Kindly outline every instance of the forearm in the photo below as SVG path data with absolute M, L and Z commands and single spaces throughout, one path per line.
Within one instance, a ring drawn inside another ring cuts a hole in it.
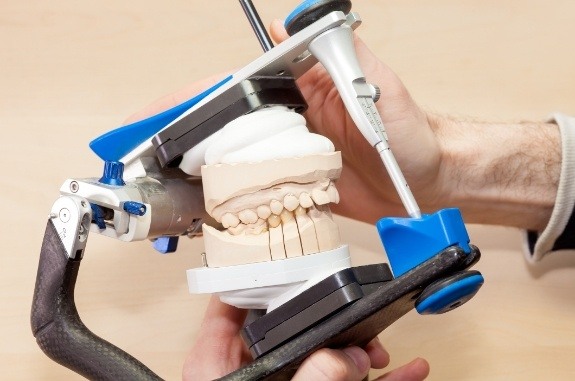
M 431 116 L 430 121 L 440 142 L 442 155 L 440 175 L 440 181 L 445 199 L 442 203 L 459 207 L 462 211 L 467 222 L 511 226 L 540 231 L 545 227 L 551 215 L 556 197 L 561 165 L 561 138 L 557 125 L 549 123 L 526 122 L 502 124 L 467 121 L 459 121 L 448 118 Z

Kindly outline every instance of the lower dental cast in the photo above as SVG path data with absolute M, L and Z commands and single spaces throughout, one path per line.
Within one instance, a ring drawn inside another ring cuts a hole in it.
M 341 244 L 337 226 L 333 220 L 328 204 L 339 202 L 339 196 L 334 184 L 341 172 L 342 165 L 340 153 L 336 152 L 331 140 L 310 132 L 305 125 L 305 118 L 283 106 L 274 106 L 245 115 L 233 121 L 185 154 L 180 168 L 190 174 L 202 174 L 206 210 L 225 230 L 203 224 L 206 263 L 209 269 L 251 266 L 254 277 L 258 277 L 257 272 L 266 271 L 265 263 L 276 264 L 280 261 L 289 261 L 294 270 L 306 268 L 305 276 L 294 277 L 294 282 L 278 277 L 276 282 L 260 283 L 268 294 L 262 296 L 262 290 L 251 290 L 227 288 L 219 290 L 220 298 L 225 302 L 243 308 L 273 309 L 314 284 L 335 272 L 350 266 L 347 246 Z M 333 264 L 309 266 L 311 257 L 332 252 L 338 253 Z

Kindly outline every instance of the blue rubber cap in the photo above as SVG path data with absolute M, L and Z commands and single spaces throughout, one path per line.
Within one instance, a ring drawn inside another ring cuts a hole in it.
M 347 14 L 351 9 L 352 5 L 350 0 L 306 0 L 296 7 L 285 19 L 284 26 L 288 34 L 292 36 L 332 12 L 339 11 Z
M 157 133 L 185 112 L 232 78 L 231 74 L 218 83 L 192 98 L 172 108 L 148 118 L 110 131 L 94 139 L 90 144 L 90 148 L 102 159 L 106 161 L 118 161 L 134 149 Z
M 416 310 L 421 314 L 441 314 L 452 310 L 462 305 L 472 298 L 477 292 L 484 282 L 483 276 L 479 272 L 474 272 L 469 275 L 448 284 L 418 301 L 415 306 Z
M 420 218 L 409 218 L 389 217 L 383 218 L 377 222 L 376 226 L 395 277 L 398 277 L 413 268 L 431 258 L 448 247 L 456 245 L 460 247 L 467 253 L 471 251 L 468 234 L 459 210 L 455 208 L 441 210 L 432 214 L 424 215 Z
M 284 26 L 286 26 L 290 24 L 292 20 L 303 12 L 304 12 L 308 9 L 316 4 L 322 0 L 305 0 L 294 9 L 286 18 L 284 22 Z

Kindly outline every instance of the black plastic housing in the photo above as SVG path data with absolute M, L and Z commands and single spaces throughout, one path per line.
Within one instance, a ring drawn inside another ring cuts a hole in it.
M 228 123 L 243 115 L 265 107 L 280 105 L 293 109 L 297 112 L 302 113 L 306 110 L 307 104 L 295 82 L 294 77 L 274 76 L 260 76 L 246 79 L 219 95 L 211 101 L 157 134 L 152 140 L 159 161 L 162 166 L 176 166 L 180 163 L 182 155 L 197 144 L 223 127 Z

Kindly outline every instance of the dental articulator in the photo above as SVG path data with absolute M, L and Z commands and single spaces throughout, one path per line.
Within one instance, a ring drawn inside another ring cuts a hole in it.
M 422 214 L 389 146 L 385 128 L 376 107 L 382 85 L 367 82 L 356 57 L 352 31 L 362 23 L 359 14 L 352 12 L 350 0 L 305 0 L 286 18 L 285 26 L 290 37 L 274 47 L 251 1 L 239 0 L 265 52 L 243 68 L 184 103 L 144 120 L 111 131 L 93 140 L 89 146 L 105 163 L 102 177 L 66 180 L 51 210 L 42 246 L 31 316 L 32 330 L 41 349 L 53 360 L 87 378 L 97 380 L 158 380 L 162 379 L 135 358 L 90 331 L 80 320 L 74 301 L 74 288 L 89 234 L 99 234 L 125 242 L 151 239 L 154 248 L 163 253 L 175 252 L 179 238 L 203 236 L 205 248 L 202 267 L 186 270 L 190 293 L 216 293 L 223 302 L 253 311 L 253 319 L 242 329 L 242 337 L 255 360 L 221 380 L 289 379 L 308 355 L 321 348 L 365 344 L 414 307 L 421 314 L 437 314 L 450 311 L 471 299 L 484 282 L 480 272 L 468 269 L 480 259 L 479 250 L 471 244 L 458 208 L 443 209 L 431 214 Z M 382 162 L 365 165 L 384 165 L 407 212 L 408 217 L 384 217 L 376 223 L 389 263 L 352 267 L 348 245 L 341 243 L 338 230 L 328 206 L 339 201 L 336 183 L 342 169 L 342 157 L 327 138 L 309 132 L 302 114 L 308 107 L 295 81 L 319 62 L 330 75 L 350 117 L 366 140 L 379 154 Z

